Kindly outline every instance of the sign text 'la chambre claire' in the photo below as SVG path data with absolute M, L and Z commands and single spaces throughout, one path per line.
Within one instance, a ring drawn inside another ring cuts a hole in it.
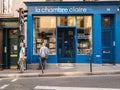
M 68 7 L 58 7 L 60 6 L 56 7 L 50 7 L 46 6 L 44 7 L 35 7 L 35 12 L 37 13 L 41 12 L 42 13 L 74 13 L 87 12 L 87 8 L 83 7 L 74 7 L 76 6 Z

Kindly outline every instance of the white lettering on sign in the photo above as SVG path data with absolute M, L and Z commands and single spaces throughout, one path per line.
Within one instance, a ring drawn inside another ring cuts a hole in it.
M 70 8 L 66 8 L 65 6 L 65 8 L 61 7 L 57 6 L 59 7 L 52 7 L 54 8 L 50 7 L 52 8 L 46 6 L 44 7 L 38 8 L 40 7 L 35 7 L 35 12 L 40 13 L 38 12 L 47 13 L 45 12 L 52 13 L 64 13 L 75 12 L 73 13 L 80 12 L 87 12 L 87 8 L 75 7 L 74 6 Z

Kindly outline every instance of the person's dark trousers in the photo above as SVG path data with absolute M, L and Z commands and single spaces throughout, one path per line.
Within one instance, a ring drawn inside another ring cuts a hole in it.
M 40 59 L 42 60 L 42 64 L 44 70 L 45 69 L 46 61 L 46 59 L 44 58 Z
M 39 69 L 43 69 L 41 68 L 45 69 L 46 61 L 47 60 L 43 57 L 40 58 Z

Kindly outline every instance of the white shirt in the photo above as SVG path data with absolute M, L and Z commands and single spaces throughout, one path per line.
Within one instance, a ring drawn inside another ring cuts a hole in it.
M 46 46 L 42 46 L 44 47 L 41 47 L 40 52 L 40 56 L 43 57 L 44 57 L 49 54 L 49 51 L 47 47 Z
M 20 58 L 24 57 L 23 56 L 22 57 L 23 53 L 25 53 L 25 49 L 26 48 L 22 47 L 19 54 L 19 58 Z

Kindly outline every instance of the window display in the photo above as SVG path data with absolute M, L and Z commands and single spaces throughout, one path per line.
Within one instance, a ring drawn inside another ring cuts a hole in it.
M 35 16 L 33 17 L 34 19 L 34 43 L 33 41 L 34 45 L 34 54 L 39 54 L 39 51 L 42 45 L 42 43 L 46 43 L 48 48 L 49 48 L 50 52 L 50 54 L 56 54 L 56 16 Z M 76 25 L 77 27 L 77 35 L 78 39 L 77 42 L 78 40 L 77 48 L 78 46 L 77 50 L 77 53 L 80 54 L 90 54 L 92 50 L 92 16 L 76 16 L 76 24 L 75 22 L 75 16 L 59 16 L 57 17 L 58 21 L 57 19 L 58 23 L 58 26 L 74 26 Z M 73 35 L 73 32 L 69 31 L 68 33 L 69 35 Z M 65 43 L 67 43 L 66 41 Z
M 91 54 L 92 48 L 92 24 L 91 20 L 92 22 L 92 17 L 90 16 L 77 16 L 77 30 L 78 34 L 77 32 L 78 40 L 78 51 L 77 49 L 78 53 L 79 54 Z
M 75 16 L 58 16 L 58 26 L 75 26 Z
M 56 54 L 56 37 L 55 39 L 56 35 L 56 17 L 54 16 L 34 16 L 34 43 L 33 41 L 34 45 L 34 54 L 39 54 L 39 51 L 42 45 L 42 43 L 46 43 L 46 46 L 49 48 L 50 54 Z

